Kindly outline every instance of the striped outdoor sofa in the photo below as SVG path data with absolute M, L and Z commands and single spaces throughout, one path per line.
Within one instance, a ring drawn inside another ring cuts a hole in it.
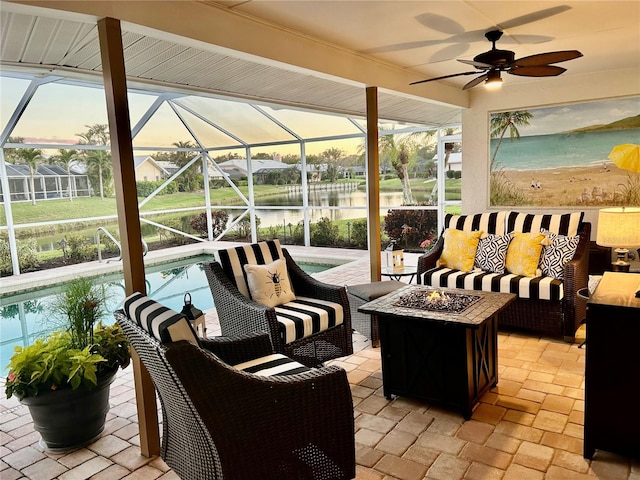
M 446 215 L 443 227 L 466 231 L 481 231 L 487 234 L 504 235 L 510 232 L 539 232 L 543 229 L 554 234 L 564 236 L 579 236 L 578 244 L 573 257 L 564 267 L 559 279 L 548 276 L 529 277 L 510 273 L 495 273 L 476 268 L 471 271 L 465 272 L 436 265 L 444 246 L 442 235 L 432 249 L 418 259 L 418 283 L 431 286 L 463 289 L 513 293 L 519 297 L 499 317 L 499 326 L 526 330 L 554 337 L 564 337 L 565 341 L 573 342 L 576 330 L 586 315 L 586 302 L 577 298 L 578 290 L 587 286 L 588 278 L 588 261 L 591 224 L 583 221 L 583 212 L 560 214 L 534 214 L 511 211 L 496 211 L 469 215 Z
M 205 264 L 205 270 L 218 315 L 223 337 L 258 332 L 268 333 L 276 351 L 288 356 L 305 365 L 312 366 L 353 353 L 351 318 L 349 303 L 345 287 L 326 284 L 318 281 L 303 271 L 280 245 L 278 239 L 217 251 L 216 261 Z M 285 259 L 286 267 L 295 298 L 281 305 L 267 306 L 252 299 L 244 265 L 268 265 L 278 259 Z

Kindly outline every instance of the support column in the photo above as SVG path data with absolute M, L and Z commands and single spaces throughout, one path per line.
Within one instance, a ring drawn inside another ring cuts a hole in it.
M 98 28 L 111 143 L 111 151 L 114 177 L 126 294 L 128 295 L 136 291 L 146 293 L 145 275 L 134 164 L 125 70 L 120 21 L 112 18 L 103 18 L 98 21 Z M 150 376 L 142 364 L 136 352 L 132 348 L 132 355 L 139 427 L 140 432 L 141 452 L 144 456 L 148 457 L 160 454 L 160 443 L 155 392 Z
M 381 280 L 381 253 L 380 220 L 379 177 L 379 158 L 378 135 L 378 112 L 377 87 L 366 87 L 367 138 L 367 183 L 368 215 L 368 239 L 370 259 L 370 277 L 372 282 Z

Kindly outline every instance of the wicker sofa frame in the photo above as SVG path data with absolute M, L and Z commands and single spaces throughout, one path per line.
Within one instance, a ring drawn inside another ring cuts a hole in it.
M 309 297 L 341 304 L 343 308 L 343 323 L 308 337 L 285 344 L 279 332 L 279 328 L 275 308 L 265 306 L 245 297 L 230 280 L 224 272 L 221 265 L 216 261 L 205 264 L 205 271 L 217 311 L 223 336 L 232 336 L 262 332 L 268 332 L 275 350 L 307 366 L 315 366 L 329 360 L 349 355 L 353 353 L 351 316 L 346 288 L 321 282 L 310 276 L 297 265 L 285 248 L 281 251 L 286 261 L 288 273 L 296 295 Z
M 565 265 L 563 286 L 564 294 L 562 299 L 558 301 L 519 298 L 508 306 L 499 316 L 499 327 L 524 330 L 552 337 L 561 338 L 568 342 L 573 343 L 576 331 L 586 316 L 586 302 L 577 296 L 577 291 L 588 286 L 588 271 L 589 245 L 591 226 L 590 222 L 582 222 L 579 227 L 578 232 L 580 239 L 573 259 Z M 421 284 L 424 272 L 436 267 L 436 262 L 442 253 L 444 242 L 442 235 L 430 251 L 419 257 L 417 267 L 417 282 Z
M 120 310 L 115 313 L 115 317 L 152 378 L 160 401 L 163 419 L 161 457 L 182 479 L 197 480 L 236 479 L 242 480 L 295 478 L 319 480 L 350 479 L 355 477 L 355 452 L 353 403 L 346 373 L 342 368 L 332 366 L 292 375 L 264 377 L 237 370 L 229 366 L 272 353 L 273 348 L 267 334 L 231 338 L 202 339 L 200 347 L 183 341 L 162 345 L 133 322 Z

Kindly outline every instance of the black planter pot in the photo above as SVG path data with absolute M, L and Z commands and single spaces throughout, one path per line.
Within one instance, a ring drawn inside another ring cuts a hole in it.
M 96 440 L 103 430 L 107 413 L 109 409 L 109 402 L 110 384 L 114 381 L 116 370 L 99 379 L 97 386 L 90 390 L 82 386 L 75 390 L 65 389 L 47 392 L 34 397 L 25 397 L 20 402 L 28 406 L 34 423 L 34 429 L 39 432 L 46 447 L 49 451 L 58 452 L 71 450 L 85 446 Z

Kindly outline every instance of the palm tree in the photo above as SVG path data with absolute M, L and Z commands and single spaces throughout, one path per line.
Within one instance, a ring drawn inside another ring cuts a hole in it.
M 59 149 L 59 154 L 51 158 L 54 164 L 56 164 L 65 167 L 67 172 L 68 188 L 68 193 L 69 201 L 72 201 L 73 197 L 72 190 L 72 185 L 71 164 L 78 159 L 79 154 L 77 150 L 71 149 Z
M 178 186 L 181 191 L 194 191 L 197 187 L 198 164 L 194 164 L 183 172 L 178 180 Z M 196 154 L 194 152 L 178 151 L 171 154 L 171 162 L 180 167 L 181 168 L 192 160 Z M 180 141 L 172 143 L 175 147 L 187 149 L 196 148 L 195 144 L 189 141 Z
M 112 170 L 111 155 L 109 152 L 102 150 L 95 150 L 87 152 L 85 159 L 89 174 L 95 178 L 97 175 L 100 197 L 100 198 L 104 200 L 105 180 L 111 179 L 111 168 Z
M 101 199 L 104 199 L 105 180 L 111 178 L 112 165 L 110 153 L 104 150 L 94 150 L 92 151 L 84 151 L 83 153 L 90 175 L 98 177 L 99 189 Z M 107 124 L 96 124 L 92 125 L 85 125 L 88 131 L 76 135 L 80 137 L 80 144 L 91 145 L 100 145 L 104 146 L 109 145 L 110 138 Z
M 414 203 L 408 173 L 408 167 L 410 158 L 410 154 L 413 149 L 408 139 L 396 143 L 394 134 L 388 134 L 379 137 L 379 148 L 381 153 L 381 157 L 385 157 L 390 160 L 391 164 L 394 168 L 402 184 L 403 202 L 406 206 Z
M 32 205 L 36 205 L 35 184 L 35 175 L 37 171 L 37 166 L 44 158 L 40 149 L 30 148 L 18 148 L 15 153 L 15 158 L 17 162 L 28 166 L 30 175 L 30 186 Z
M 498 150 L 502 142 L 505 133 L 509 130 L 511 141 L 515 138 L 520 138 L 520 133 L 517 127 L 529 125 L 529 120 L 533 118 L 533 114 L 527 111 L 515 111 L 511 112 L 503 112 L 492 114 L 490 122 L 490 134 L 491 138 L 495 138 L 499 137 L 499 139 L 491 159 L 491 169 L 493 171 Z

